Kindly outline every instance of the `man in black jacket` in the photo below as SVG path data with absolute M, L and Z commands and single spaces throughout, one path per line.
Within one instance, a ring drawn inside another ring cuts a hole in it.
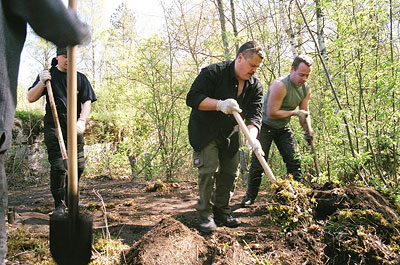
M 189 123 L 189 140 L 194 152 L 193 158 L 194 166 L 198 168 L 199 192 L 199 198 L 196 208 L 199 214 L 200 220 L 198 230 L 208 234 L 216 229 L 216 225 L 221 226 L 236 227 L 241 224 L 239 219 L 232 217 L 229 203 L 235 187 L 235 183 L 238 176 L 239 157 L 238 152 L 239 144 L 238 127 L 232 113 L 236 111 L 241 113 L 253 138 L 256 138 L 261 125 L 262 109 L 263 87 L 259 79 L 254 76 L 264 57 L 262 47 L 255 41 L 249 41 L 240 47 L 234 61 L 226 61 L 210 65 L 202 69 L 192 85 L 186 99 L 186 104 L 192 108 Z M 253 151 L 262 152 L 260 143 L 256 140 Z
M 88 26 L 83 24 L 73 12 L 68 11 L 64 4 L 59 0 L 1 0 L 0 5 L 0 114 L 0 219 L 0 265 L 4 264 L 6 252 L 6 239 L 5 216 L 7 204 L 7 181 L 4 168 L 5 153 L 11 144 L 12 128 L 17 101 L 17 84 L 20 56 L 26 38 L 27 22 L 31 26 L 38 35 L 62 47 L 76 45 L 90 40 L 90 34 Z

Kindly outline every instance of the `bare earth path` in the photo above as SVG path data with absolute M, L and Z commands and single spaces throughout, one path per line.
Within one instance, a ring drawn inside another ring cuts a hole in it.
M 165 216 L 174 216 L 183 220 L 190 227 L 194 228 L 197 220 L 197 216 L 193 207 L 197 200 L 197 184 L 194 182 L 188 182 L 176 183 L 167 186 L 165 191 L 146 191 L 147 187 L 154 185 L 142 182 L 135 183 L 124 181 L 111 180 L 97 181 L 86 181 L 81 182 L 80 193 L 80 203 L 83 203 L 93 214 L 93 221 L 94 229 L 105 229 L 105 220 L 101 207 L 102 203 L 98 196 L 95 195 L 94 190 L 98 192 L 102 197 L 107 213 L 107 221 L 110 232 L 122 238 L 126 244 L 130 245 L 148 231 L 155 225 Z M 53 201 L 48 186 L 44 186 L 33 188 L 29 187 L 23 190 L 9 192 L 9 205 L 16 208 L 16 221 L 33 229 L 44 233 L 48 233 L 49 214 L 53 207 L 52 203 Z M 239 209 L 239 204 L 245 192 L 243 188 L 238 187 L 232 200 L 232 205 L 236 215 L 241 216 L 245 219 L 244 209 Z

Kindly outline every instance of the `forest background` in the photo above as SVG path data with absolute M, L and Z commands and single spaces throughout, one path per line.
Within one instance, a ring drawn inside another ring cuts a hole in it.
M 123 2 L 113 12 L 109 20 L 106 15 L 106 0 L 79 0 L 77 14 L 91 26 L 92 41 L 88 46 L 80 47 L 78 70 L 88 77 L 99 99 L 93 105 L 86 135 L 87 153 L 88 159 L 86 177 L 128 178 L 150 180 L 161 179 L 166 181 L 185 180 L 197 177 L 192 165 L 192 151 L 188 141 L 187 126 L 190 110 L 185 103 L 186 94 L 202 66 L 228 59 L 233 60 L 239 46 L 249 40 L 257 40 L 264 48 L 266 56 L 257 73 L 267 91 L 269 84 L 277 77 L 288 74 L 292 60 L 297 54 L 306 53 L 314 58 L 313 71 L 308 81 L 312 89 L 310 109 L 313 128 L 316 132 L 315 146 L 321 174 L 316 177 L 313 156 L 296 118 L 291 123 L 300 149 L 303 170 L 309 181 L 335 181 L 343 184 L 356 183 L 399 192 L 399 127 L 400 105 L 399 89 L 400 5 L 399 1 L 363 0 L 280 0 L 190 0 L 173 0 L 159 2 L 163 13 L 162 26 L 157 33 L 140 36 L 136 30 L 136 14 Z M 30 105 L 26 99 L 26 92 L 40 70 L 48 66 L 55 54 L 55 46 L 39 38 L 29 37 L 25 48 L 34 61 L 30 66 L 32 76 L 20 82 L 17 117 L 42 118 L 45 101 Z M 268 162 L 276 176 L 284 177 L 287 171 L 275 146 L 271 151 Z M 242 144 L 242 175 L 246 174 L 248 163 L 248 149 Z

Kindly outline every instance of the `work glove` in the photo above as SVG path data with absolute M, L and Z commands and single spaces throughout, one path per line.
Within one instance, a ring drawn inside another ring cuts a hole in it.
M 76 128 L 77 130 L 77 134 L 79 135 L 83 135 L 85 130 L 86 120 L 81 118 L 79 118 L 77 122 Z
M 217 111 L 221 111 L 226 114 L 232 114 L 234 110 L 235 111 L 238 111 L 236 112 L 241 113 L 242 111 L 239 106 L 236 100 L 231 98 L 224 100 L 219 100 L 216 107 Z
M 253 152 L 258 153 L 262 156 L 265 156 L 265 154 L 260 143 L 258 139 L 255 139 L 254 142 L 253 148 L 250 144 L 248 140 L 246 140 L 246 144 L 248 148 L 253 150 Z
M 295 110 L 295 116 L 298 116 L 299 117 L 299 121 L 302 123 L 305 122 L 307 117 L 308 117 L 309 113 L 308 111 L 302 110 Z
M 40 82 L 43 87 L 47 86 L 46 85 L 46 81 L 48 80 L 51 80 L 51 75 L 48 69 L 46 69 L 42 70 L 39 74 Z

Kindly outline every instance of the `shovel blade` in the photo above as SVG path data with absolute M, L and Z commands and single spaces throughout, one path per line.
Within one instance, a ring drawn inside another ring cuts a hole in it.
M 55 262 L 59 265 L 87 265 L 90 261 L 92 253 L 91 251 L 92 247 L 92 219 L 88 216 L 78 215 L 75 226 L 75 231 L 71 231 L 71 221 L 67 214 L 60 216 L 50 216 L 50 251 Z

